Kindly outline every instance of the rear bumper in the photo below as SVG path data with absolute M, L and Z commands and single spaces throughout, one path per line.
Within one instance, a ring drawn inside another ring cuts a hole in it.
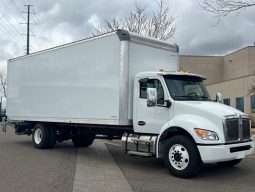
M 255 142 L 253 141 L 248 142 L 235 144 L 217 145 L 198 145 L 198 149 L 200 153 L 201 158 L 204 163 L 213 163 L 217 162 L 228 161 L 238 159 L 242 159 L 246 157 L 246 156 L 254 153 Z

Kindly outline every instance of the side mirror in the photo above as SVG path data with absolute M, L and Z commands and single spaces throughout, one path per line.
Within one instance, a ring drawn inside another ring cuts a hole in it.
M 156 88 L 147 88 L 147 107 L 153 107 L 157 105 L 157 92 Z
M 222 93 L 216 93 L 216 102 L 222 103 L 222 99 L 223 101 L 222 97 L 223 99 Z
M 165 101 L 166 103 L 166 108 L 170 108 L 172 104 L 170 101 L 171 100 L 167 100 Z

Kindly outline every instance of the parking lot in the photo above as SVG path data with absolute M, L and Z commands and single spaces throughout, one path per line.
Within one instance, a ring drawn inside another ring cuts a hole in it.
M 162 161 L 156 159 L 127 156 L 122 154 L 118 147 L 111 145 L 107 145 L 114 158 L 124 173 L 131 186 L 133 190 L 139 192 L 143 191 L 150 192 L 159 191 L 188 192 L 195 192 L 199 191 L 208 192 L 212 191 L 223 192 L 229 191 L 255 192 L 255 156 L 248 157 L 236 167 L 232 168 L 223 168 L 218 166 L 214 164 L 203 166 L 201 173 L 197 177 L 190 179 L 182 179 L 171 176 L 165 167 Z
M 58 144 L 55 149 L 47 150 L 38 150 L 33 148 L 31 141 L 31 137 L 14 135 L 14 130 L 8 128 L 7 133 L 0 132 L 0 191 L 9 192 L 19 191 L 20 192 L 40 192 L 67 191 L 65 192 L 82 191 L 135 191 L 133 192 L 150 191 L 172 191 L 176 192 L 189 191 L 202 191 L 206 192 L 215 191 L 243 191 L 241 192 L 255 191 L 255 155 L 249 157 L 244 160 L 235 168 L 223 168 L 213 164 L 203 166 L 202 170 L 199 176 L 191 179 L 182 179 L 174 177 L 169 174 L 162 161 L 154 158 L 146 158 L 130 156 L 123 153 L 120 148 L 119 141 L 113 141 L 97 140 L 90 148 L 78 149 L 74 147 L 71 142 L 66 142 Z
M 31 137 L 25 136 L 16 136 L 13 129 L 8 129 L 6 133 L 0 132 L 0 191 L 7 192 L 13 192 L 17 191 L 22 192 L 36 192 L 72 191 L 76 162 L 77 149 L 67 142 L 57 146 L 54 150 L 37 150 L 32 146 Z

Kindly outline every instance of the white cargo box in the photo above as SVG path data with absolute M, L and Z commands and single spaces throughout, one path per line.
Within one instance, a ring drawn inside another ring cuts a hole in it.
M 126 125 L 132 125 L 132 119 L 133 81 L 136 73 L 146 71 L 153 71 L 161 69 L 168 71 L 176 71 L 178 67 L 178 48 L 176 45 L 120 30 L 114 32 L 64 45 L 25 56 L 9 60 L 8 65 L 8 78 L 7 115 L 10 120 L 60 122 L 91 124 Z

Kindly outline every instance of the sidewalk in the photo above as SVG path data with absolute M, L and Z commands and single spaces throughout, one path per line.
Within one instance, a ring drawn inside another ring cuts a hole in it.
M 108 149 L 105 145 L 102 140 L 95 140 L 92 146 L 85 148 L 80 148 L 78 152 L 77 159 L 75 176 L 74 179 L 73 192 L 94 192 L 92 191 L 99 192 L 133 192 L 126 178 L 121 170 L 117 164 L 114 160 Z

